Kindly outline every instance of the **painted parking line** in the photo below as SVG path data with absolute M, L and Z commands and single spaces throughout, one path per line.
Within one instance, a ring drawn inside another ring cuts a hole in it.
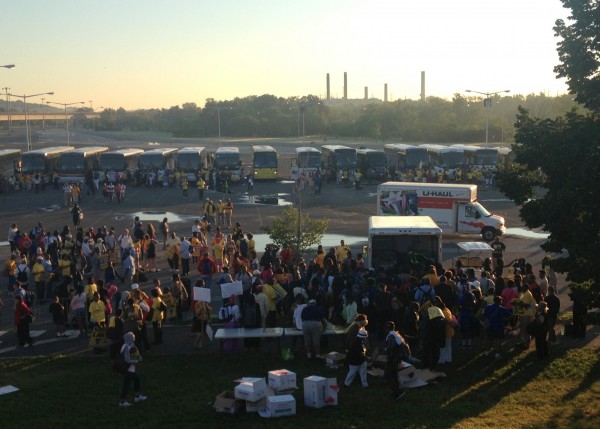
M 76 334 L 72 336 L 62 337 L 55 337 L 50 339 L 35 341 L 33 348 L 38 346 L 57 342 L 71 340 L 79 338 Z M 0 354 L 11 352 L 20 348 L 22 347 L 13 346 L 9 346 L 11 347 L 7 347 L 0 349 Z M 42 333 L 46 331 L 41 331 Z

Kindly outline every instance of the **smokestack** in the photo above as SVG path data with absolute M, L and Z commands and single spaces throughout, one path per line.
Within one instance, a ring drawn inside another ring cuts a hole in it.
M 425 71 L 421 71 L 421 100 L 424 101 L 425 99 Z
M 368 100 L 368 87 L 365 86 L 364 89 L 364 99 L 367 100 Z
M 347 96 L 347 72 L 344 72 L 344 94 L 343 98 L 345 99 L 349 98 Z
M 326 78 L 326 99 L 329 100 L 330 98 L 330 77 L 329 73 L 327 73 Z
M 384 85 L 384 102 L 387 102 L 388 100 L 388 85 L 386 82 Z

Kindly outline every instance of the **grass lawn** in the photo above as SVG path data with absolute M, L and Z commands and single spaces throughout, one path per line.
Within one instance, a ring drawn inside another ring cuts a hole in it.
M 234 388 L 234 379 L 243 376 L 266 376 L 268 370 L 285 368 L 297 372 L 300 389 L 303 377 L 312 375 L 335 376 L 342 385 L 343 370 L 327 369 L 322 362 L 308 362 L 301 358 L 283 363 L 280 356 L 270 352 L 254 352 L 231 354 L 148 355 L 139 368 L 144 392 L 150 399 L 126 409 L 116 407 L 122 376 L 113 373 L 107 356 L 58 356 L 0 360 L 0 386 L 11 384 L 19 388 L 19 392 L 0 396 L 0 428 L 128 428 L 264 428 L 356 428 L 487 428 L 600 428 L 600 352 L 596 349 L 551 349 L 553 358 L 544 362 L 537 361 L 534 351 L 506 356 L 496 361 L 475 352 L 455 351 L 455 362 L 444 369 L 449 376 L 437 383 L 410 391 L 399 401 L 391 400 L 390 391 L 382 379 L 369 378 L 370 388 L 362 389 L 357 379 L 351 388 L 340 390 L 340 406 L 315 409 L 304 407 L 301 389 L 296 394 L 297 416 L 266 420 L 255 414 L 244 413 L 233 416 L 216 413 L 212 407 L 213 398 L 223 390 Z

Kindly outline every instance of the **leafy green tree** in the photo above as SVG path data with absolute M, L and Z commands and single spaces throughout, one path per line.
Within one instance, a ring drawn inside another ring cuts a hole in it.
M 263 228 L 273 242 L 281 248 L 288 247 L 292 248 L 296 258 L 303 256 L 313 246 L 320 243 L 328 227 L 328 219 L 314 219 L 307 213 L 295 207 L 289 206 L 283 210 L 279 216 L 272 222 L 271 226 Z
M 554 27 L 555 35 L 561 38 L 557 45 L 560 62 L 554 69 L 558 76 L 566 78 L 571 94 L 575 94 L 576 100 L 589 109 L 598 112 L 600 108 L 600 76 L 597 72 L 600 68 L 600 39 L 598 35 L 600 31 L 600 3 L 596 0 L 561 0 L 564 6 L 571 9 L 570 26 L 562 20 L 557 20 Z

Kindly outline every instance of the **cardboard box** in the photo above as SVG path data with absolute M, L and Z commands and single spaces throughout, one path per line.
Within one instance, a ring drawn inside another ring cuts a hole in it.
M 268 371 L 268 386 L 272 388 L 276 391 L 288 390 L 291 389 L 296 389 L 296 373 L 289 371 L 285 369 L 279 370 Z
M 262 411 L 266 409 L 266 398 L 264 398 L 260 400 L 255 402 L 245 401 L 245 405 L 247 413 L 252 413 Z
M 312 376 L 304 378 L 303 382 L 304 392 L 304 402 L 307 407 L 317 408 L 321 408 L 325 406 L 325 402 L 327 385 L 327 379 L 322 377 L 316 376 Z
M 267 397 L 266 402 L 266 409 L 271 417 L 291 416 L 296 414 L 296 402 L 293 396 L 288 394 L 288 395 L 271 396 Z
M 221 393 L 217 396 L 213 405 L 213 406 L 217 412 L 227 413 L 230 414 L 234 414 L 238 412 L 243 404 L 243 401 L 234 398 L 234 392 L 229 390 Z
M 342 353 L 336 352 L 331 352 L 325 356 L 325 361 L 327 366 L 331 368 L 338 368 L 342 366 L 346 358 L 346 355 Z
M 416 369 L 414 366 L 406 362 L 402 361 L 401 360 L 399 367 L 398 375 L 400 383 L 405 383 L 409 381 L 415 377 Z
M 328 406 L 338 406 L 338 397 L 339 387 L 337 383 L 337 378 L 327 378 L 327 383 L 325 395 L 325 404 Z
M 264 378 L 243 378 L 241 383 L 235 387 L 234 392 L 235 398 L 244 400 L 252 402 L 256 402 L 266 397 L 266 382 Z

